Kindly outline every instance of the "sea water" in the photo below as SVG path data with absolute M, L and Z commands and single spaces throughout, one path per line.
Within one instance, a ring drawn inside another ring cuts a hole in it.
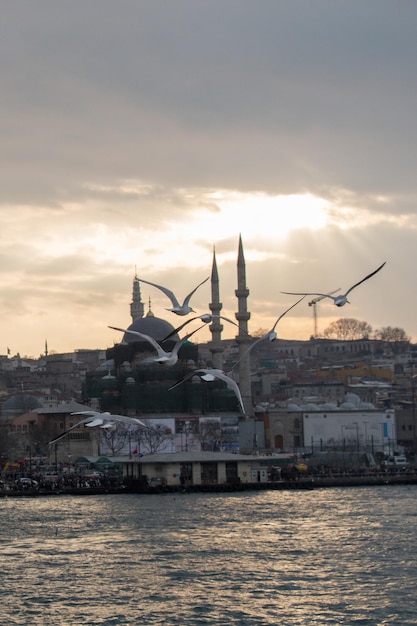
M 233 493 L 189 494 L 20 497 L 0 498 L 0 552 L 1 556 L 0 625 L 78 626 L 87 625 L 287 625 L 417 625 L 417 486 L 389 486 Z

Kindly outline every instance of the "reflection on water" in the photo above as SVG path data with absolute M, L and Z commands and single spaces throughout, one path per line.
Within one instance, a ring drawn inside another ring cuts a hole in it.
M 216 494 L 57 496 L 41 498 L 5 498 L 0 500 L 0 551 L 3 567 L 2 584 L 0 588 L 2 624 L 51 626 L 112 625 L 176 625 L 183 624 L 288 625 L 335 624 L 404 625 L 417 623 L 417 609 L 414 589 L 417 572 L 414 542 L 417 531 L 416 486 L 382 487 Z

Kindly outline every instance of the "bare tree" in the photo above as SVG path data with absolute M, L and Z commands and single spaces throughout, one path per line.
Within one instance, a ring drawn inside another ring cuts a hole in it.
M 213 450 L 218 449 L 221 443 L 222 439 L 222 430 L 220 420 L 216 418 L 212 419 L 206 418 L 200 422 L 200 427 L 198 437 L 200 441 L 202 450 Z
M 348 341 L 369 338 L 372 332 L 372 326 L 366 322 L 357 320 L 353 318 L 342 318 L 331 323 L 324 331 L 322 335 L 326 338 L 335 338 L 335 339 Z
M 268 329 L 260 328 L 257 329 L 250 335 L 255 338 L 259 338 L 264 336 L 268 333 Z
M 374 334 L 375 339 L 391 342 L 410 342 L 411 339 L 402 328 L 387 326 L 376 330 Z
M 116 455 L 124 449 L 129 441 L 134 439 L 136 430 L 131 428 L 131 426 L 120 423 L 115 428 L 110 430 L 104 429 L 100 429 L 99 434 L 101 440 L 111 451 L 112 455 Z
M 156 425 L 152 425 L 145 429 L 139 429 L 137 437 L 140 449 L 148 454 L 156 453 L 166 448 L 167 444 L 175 438 L 172 432 L 165 424 L 158 424 Z

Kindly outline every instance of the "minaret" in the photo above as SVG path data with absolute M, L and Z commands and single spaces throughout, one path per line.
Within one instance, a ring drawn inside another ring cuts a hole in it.
M 210 346 L 210 350 L 212 357 L 213 368 L 218 369 L 223 369 L 223 361 L 222 357 L 223 349 L 221 341 L 221 334 L 223 327 L 219 318 L 215 318 L 210 325 L 210 331 L 212 335 L 212 340 Z M 211 277 L 211 294 L 212 302 L 208 305 L 213 315 L 220 315 L 222 304 L 220 300 L 219 279 L 216 260 L 215 250 L 213 247 L 213 257 Z
M 130 311 L 132 319 L 132 323 L 138 319 L 143 318 L 144 314 L 144 306 L 141 300 L 140 285 L 138 277 L 137 279 L 136 268 L 135 271 L 135 277 L 133 283 L 132 301 L 130 305 Z
M 249 295 L 249 291 L 246 285 L 246 268 L 243 249 L 242 239 L 240 234 L 239 239 L 239 244 L 237 266 L 237 290 L 235 291 L 238 301 L 238 313 L 234 314 L 239 324 L 239 334 L 237 338 L 239 349 L 239 386 L 246 412 L 247 417 L 252 416 L 252 400 L 250 374 L 250 360 L 249 353 L 243 356 L 251 340 L 248 334 L 248 321 L 250 318 L 250 314 L 247 309 L 247 299 Z

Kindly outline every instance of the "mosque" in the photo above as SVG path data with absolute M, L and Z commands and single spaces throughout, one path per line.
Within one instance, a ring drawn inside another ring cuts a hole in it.
M 221 424 L 221 447 L 230 449 L 242 447 L 240 423 L 249 422 L 253 414 L 249 362 L 249 357 L 246 350 L 251 339 L 248 333 L 248 322 L 250 315 L 247 305 L 249 293 L 246 283 L 246 267 L 242 240 L 240 236 L 237 260 L 237 286 L 235 293 L 237 300 L 237 335 L 234 341 L 239 362 L 238 371 L 236 375 L 245 410 L 243 415 L 235 394 L 221 381 L 203 382 L 196 376 L 190 381 L 170 390 L 173 385 L 194 369 L 202 367 L 223 370 L 222 318 L 215 318 L 210 324 L 211 340 L 206 347 L 204 360 L 197 344 L 191 338 L 184 343 L 178 353 L 178 362 L 172 367 L 149 362 L 149 357 L 155 356 L 155 351 L 149 343 L 130 333 L 124 333 L 122 341 L 106 351 L 106 372 L 103 377 L 103 370 L 87 373 L 83 394 L 83 401 L 100 410 L 148 419 L 153 423 L 164 424 L 167 431 L 174 433 L 170 451 L 181 449 L 198 449 L 201 445 L 201 421 L 216 420 Z M 176 328 L 169 322 L 154 315 L 150 303 L 146 314 L 141 295 L 140 281 L 135 275 L 130 308 L 132 322 L 127 330 L 139 332 L 151 336 L 159 343 Z M 211 302 L 207 305 L 213 315 L 221 316 L 220 283 L 214 250 L 211 272 Z M 174 333 L 163 345 L 164 350 L 171 350 L 180 337 Z M 205 444 L 213 449 L 215 442 Z M 184 431 L 187 439 L 184 445 Z

